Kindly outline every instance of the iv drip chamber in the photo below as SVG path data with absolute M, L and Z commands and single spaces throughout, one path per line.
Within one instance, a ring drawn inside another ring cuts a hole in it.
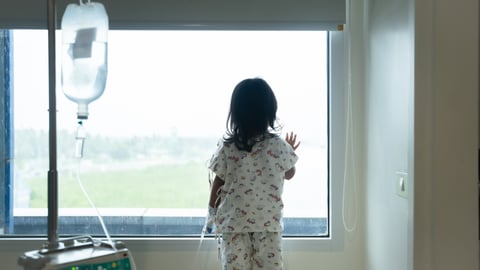
M 63 91 L 67 98 L 78 104 L 77 119 L 88 119 L 88 104 L 97 99 L 103 94 L 105 88 L 107 76 L 108 29 L 108 17 L 103 4 L 95 2 L 90 2 L 84 3 L 80 0 L 80 4 L 68 4 L 61 21 L 62 35 L 62 42 L 61 79 Z

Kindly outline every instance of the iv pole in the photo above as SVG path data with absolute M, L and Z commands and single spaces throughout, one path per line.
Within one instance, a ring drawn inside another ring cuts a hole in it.
M 56 13 L 55 0 L 47 0 L 48 34 L 49 83 L 49 160 L 48 183 L 48 249 L 54 249 L 58 247 L 58 182 L 57 159 L 57 140 L 56 115 L 57 111 L 56 106 L 56 52 L 55 48 L 56 44 L 55 34 L 56 28 Z

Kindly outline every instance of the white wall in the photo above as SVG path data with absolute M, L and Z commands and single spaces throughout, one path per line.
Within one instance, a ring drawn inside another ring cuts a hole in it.
M 447 269 L 478 269 L 478 206 L 477 202 L 478 94 L 478 1 L 418 0 L 366 0 L 364 4 L 365 32 L 365 146 L 366 254 L 365 269 L 373 270 L 396 269 L 434 270 Z M 399 169 L 407 171 L 409 178 L 409 198 L 404 199 L 396 195 L 396 173 Z
M 410 125 L 410 111 L 412 107 L 413 81 L 413 59 L 414 55 L 413 40 L 413 20 L 410 10 L 410 1 L 400 0 L 372 0 L 366 1 L 365 11 L 367 19 L 365 30 L 368 34 L 366 38 L 365 81 L 365 146 L 366 218 L 366 246 L 367 250 L 366 269 L 373 270 L 407 270 L 408 210 L 408 198 L 401 197 L 396 193 L 397 173 L 404 171 L 410 173 L 409 163 Z
M 414 249 L 411 260 L 413 269 L 437 270 L 450 269 L 479 269 L 478 256 L 478 191 L 477 187 L 478 175 L 478 117 L 479 42 L 479 0 L 450 1 L 446 0 L 423 0 L 415 2 L 415 101 L 414 132 L 415 144 L 412 148 L 414 156 L 414 200 L 411 204 L 413 232 L 409 248 Z
M 138 270 L 158 269 L 165 270 L 206 270 L 221 269 L 217 257 L 217 251 L 215 241 L 211 240 L 204 240 L 200 247 L 198 241 L 184 240 L 190 243 L 189 246 L 182 244 L 182 240 L 177 241 L 168 246 L 159 247 L 158 244 L 131 241 L 125 240 L 126 245 L 133 254 Z M 286 270 L 305 269 L 334 269 L 343 270 L 354 269 L 363 270 L 363 257 L 361 252 L 363 245 L 355 235 L 351 234 L 345 241 L 345 246 L 341 250 L 333 251 L 320 251 L 312 243 L 300 246 L 293 243 L 285 243 L 284 264 Z M 0 269 L 21 269 L 17 264 L 17 258 L 28 250 L 38 250 L 45 240 L 40 241 L 18 240 L 5 240 L 1 242 L 0 251 L 0 258 L 1 262 Z

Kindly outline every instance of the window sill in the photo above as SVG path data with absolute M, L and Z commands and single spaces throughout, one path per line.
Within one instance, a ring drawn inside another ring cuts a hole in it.
M 196 252 L 200 251 L 205 252 L 217 252 L 217 242 L 214 238 L 209 236 L 203 239 L 195 238 L 171 238 L 167 237 L 163 238 L 119 238 L 115 237 L 114 240 L 124 242 L 127 248 L 134 253 L 139 252 Z M 340 239 L 335 240 L 330 238 L 320 237 L 306 237 L 302 238 L 290 237 L 284 237 L 283 246 L 285 252 L 309 251 L 320 252 L 327 252 L 343 250 L 343 243 L 338 243 Z M 20 254 L 24 252 L 38 249 L 47 242 L 47 238 L 27 238 L 11 237 L 0 239 L 0 252 L 16 252 Z

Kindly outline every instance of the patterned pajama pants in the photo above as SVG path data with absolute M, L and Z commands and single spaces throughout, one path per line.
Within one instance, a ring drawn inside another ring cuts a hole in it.
M 259 269 L 264 270 L 282 270 L 282 250 L 281 246 L 282 236 L 281 232 L 252 232 L 248 233 L 222 233 L 221 252 L 222 270 L 255 270 Z

